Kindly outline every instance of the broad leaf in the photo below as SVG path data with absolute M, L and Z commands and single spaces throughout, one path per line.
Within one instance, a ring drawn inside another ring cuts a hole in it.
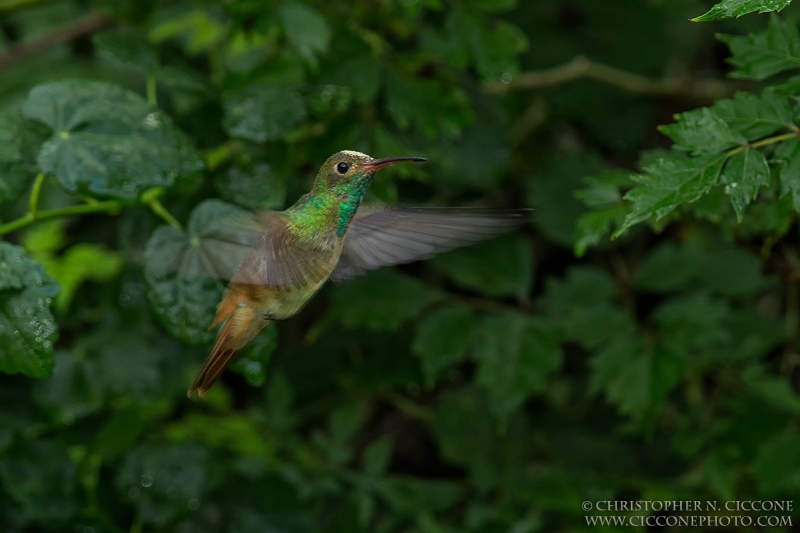
M 765 442 L 761 448 L 754 464 L 754 470 L 762 490 L 767 494 L 793 494 L 800 490 L 800 435 L 796 431 L 791 430 Z
M 229 135 L 260 143 L 278 139 L 300 124 L 306 118 L 306 109 L 302 99 L 296 91 L 289 87 L 261 84 L 254 84 L 227 95 L 224 102 L 225 114 L 223 125 Z
M 32 173 L 26 168 L 23 147 L 24 126 L 21 119 L 17 115 L 7 112 L 0 112 L 0 203 L 17 201 L 28 187 Z
M 199 444 L 191 443 L 172 445 L 142 445 L 131 452 L 118 472 L 116 483 L 119 492 L 132 500 L 141 519 L 149 523 L 163 523 L 173 519 L 178 515 L 189 511 L 188 502 L 202 498 L 208 483 L 207 465 L 209 458 L 208 450 Z
M 207 200 L 197 206 L 191 215 L 185 231 L 168 226 L 161 226 L 154 232 L 148 243 L 145 259 L 145 273 L 148 297 L 159 320 L 171 334 L 186 342 L 194 344 L 206 344 L 214 338 L 214 332 L 207 329 L 214 317 L 217 305 L 222 297 L 222 286 L 216 278 L 227 277 L 217 269 L 222 269 L 227 273 L 232 273 L 243 256 L 242 252 L 245 243 L 235 243 L 223 238 L 226 231 L 225 222 L 245 213 L 239 209 L 218 200 Z
M 229 168 L 227 172 L 219 174 L 214 181 L 215 187 L 223 199 L 251 209 L 271 210 L 283 208 L 286 197 L 286 176 L 273 169 L 269 164 L 259 163 L 250 168 L 241 168 L 236 166 Z
M 51 127 L 53 135 L 41 148 L 37 161 L 43 171 L 54 175 L 63 187 L 70 192 L 80 191 L 96 195 L 129 199 L 134 198 L 144 189 L 157 186 L 170 187 L 177 178 L 200 170 L 204 164 L 183 133 L 175 127 L 169 117 L 157 110 L 152 110 L 140 96 L 114 85 L 100 82 L 65 81 L 39 85 L 33 88 L 23 106 L 25 116 L 42 122 Z
M 727 99 L 717 100 L 711 108 L 733 131 L 751 141 L 756 140 L 781 130 L 795 131 L 794 119 L 788 98 L 778 94 L 772 89 L 766 89 L 760 97 L 748 92 L 738 92 L 733 99 Z
M 769 166 L 763 153 L 756 149 L 748 148 L 737 153 L 728 160 L 722 172 L 720 181 L 725 185 L 725 192 L 729 195 L 738 219 L 742 220 L 745 207 L 756 198 L 760 187 L 769 185 L 770 175 Z
M 60 291 L 57 283 L 47 275 L 43 267 L 26 256 L 22 248 L 0 241 L 0 345 L 4 346 L 0 354 L 0 371 L 13 374 L 20 373 L 33 377 L 42 378 L 50 375 L 53 368 L 53 344 L 58 336 L 58 328 L 50 311 L 50 304 Z
M 291 1 L 284 3 L 281 12 L 281 16 L 287 40 L 291 43 L 302 57 L 310 64 L 316 65 L 316 56 L 323 52 L 327 49 L 331 32 L 325 19 L 315 10 L 303 4 Z
M 709 11 L 702 15 L 693 19 L 694 22 L 698 22 L 737 17 L 754 12 L 762 13 L 774 11 L 779 11 L 790 4 L 792 0 L 723 0 L 712 7 Z
M 731 73 L 732 77 L 761 80 L 787 70 L 800 68 L 800 36 L 796 23 L 792 20 L 781 20 L 777 15 L 772 15 L 767 29 L 760 32 L 753 33 L 746 37 L 727 35 L 722 35 L 718 37 L 728 45 L 733 55 L 728 61 L 738 68 Z

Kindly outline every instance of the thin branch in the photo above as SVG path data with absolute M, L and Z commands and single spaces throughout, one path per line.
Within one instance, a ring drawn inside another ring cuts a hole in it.
M 61 44 L 68 42 L 84 35 L 93 33 L 107 26 L 111 22 L 102 12 L 95 12 L 58 27 L 49 33 L 38 39 L 13 45 L 7 48 L 0 56 L 0 69 L 7 67 L 30 56 L 39 54 Z
M 715 80 L 665 79 L 656 79 L 643 76 L 598 63 L 583 56 L 578 56 L 565 64 L 545 70 L 523 72 L 509 83 L 497 82 L 490 82 L 485 85 L 486 92 L 502 95 L 514 90 L 528 90 L 555 86 L 581 79 L 592 79 L 614 86 L 632 93 L 662 96 L 677 96 L 706 101 L 732 96 L 737 88 L 729 82 Z
M 0 0 L 0 13 L 9 12 L 20 8 L 27 7 L 31 7 L 45 2 L 47 0 Z

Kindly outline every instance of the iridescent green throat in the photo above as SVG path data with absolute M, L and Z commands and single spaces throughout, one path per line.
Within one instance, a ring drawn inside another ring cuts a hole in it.
M 338 208 L 338 215 L 336 231 L 336 235 L 340 237 L 344 236 L 348 226 L 352 219 L 355 215 L 363 197 L 370 185 L 372 180 L 370 175 L 365 177 L 359 177 L 348 183 L 340 187 L 336 192 L 336 197 L 341 198 Z

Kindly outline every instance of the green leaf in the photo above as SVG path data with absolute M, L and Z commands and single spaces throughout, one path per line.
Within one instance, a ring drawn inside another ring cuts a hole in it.
M 763 491 L 769 495 L 781 493 L 794 494 L 800 489 L 800 435 L 795 431 L 787 431 L 763 444 L 755 461 L 754 470 Z
M 638 337 L 622 336 L 596 354 L 590 361 L 592 372 L 590 387 L 591 392 L 603 391 L 608 401 L 614 404 L 620 412 L 631 415 L 640 416 L 649 411 L 658 409 L 668 393 L 678 382 L 683 374 L 682 362 L 663 349 L 649 349 Z
M 726 43 L 730 48 L 732 56 L 728 61 L 738 68 L 729 75 L 738 78 L 762 80 L 787 70 L 800 68 L 800 36 L 795 20 L 781 20 L 777 15 L 771 15 L 768 28 L 764 31 L 753 33 L 746 37 L 727 35 L 719 35 L 719 39 Z
M 800 138 L 789 140 L 779 144 L 774 155 L 774 160 L 780 164 L 780 181 L 782 194 L 787 195 L 791 195 L 792 204 L 796 212 L 800 210 Z
M 373 272 L 348 284 L 336 288 L 332 295 L 332 315 L 338 317 L 347 327 L 363 327 L 379 331 L 397 331 L 403 323 L 415 317 L 430 305 L 443 299 L 444 295 L 425 286 L 416 279 L 389 269 L 381 269 Z
M 386 85 L 386 98 L 387 112 L 400 129 L 407 129 L 413 126 L 428 139 L 440 136 L 452 137 L 460 133 L 469 120 L 469 109 L 466 104 L 464 95 L 459 93 L 446 93 L 438 81 L 406 77 L 390 72 Z
M 662 126 L 658 130 L 676 142 L 672 149 L 690 152 L 694 155 L 713 155 L 735 146 L 744 144 L 748 141 L 744 136 L 736 132 L 718 115 L 711 108 L 703 108 L 683 113 L 675 116 L 676 123 Z
M 211 199 L 200 203 L 192 212 L 185 232 L 170 226 L 162 226 L 156 229 L 149 241 L 145 255 L 145 275 L 148 297 L 159 320 L 172 335 L 190 344 L 208 344 L 214 337 L 214 332 L 208 329 L 215 315 L 217 305 L 222 297 L 222 285 L 216 280 L 217 274 L 209 271 L 220 265 L 228 265 L 232 259 L 229 241 L 223 239 L 226 222 L 244 214 L 242 210 L 218 200 Z
M 143 445 L 130 452 L 118 472 L 116 482 L 119 492 L 136 506 L 140 518 L 147 523 L 163 524 L 188 511 L 187 502 L 194 499 L 199 501 L 204 495 L 208 482 L 207 465 L 209 458 L 208 449 L 192 442 L 176 445 Z
M 561 352 L 559 336 L 553 324 L 544 319 L 527 317 L 519 314 L 506 313 L 487 317 L 479 329 L 473 355 L 479 365 L 476 381 L 487 390 L 494 411 L 501 419 L 505 419 L 524 402 L 529 395 L 543 392 L 550 376 L 561 365 Z
M 533 280 L 533 262 L 529 240 L 517 235 L 510 235 L 478 243 L 473 246 L 458 249 L 435 258 L 431 262 L 436 268 L 447 275 L 458 285 L 491 296 L 514 296 L 519 300 L 527 300 Z
M 548 306 L 555 312 L 561 314 L 571 313 L 577 307 L 586 307 L 609 303 L 617 296 L 619 291 L 615 281 L 608 273 L 595 267 L 581 266 L 572 266 L 563 281 L 553 277 L 547 279 L 546 298 Z
M 368 104 L 374 101 L 380 88 L 382 69 L 381 64 L 370 57 L 360 57 L 348 61 L 335 70 L 331 78 L 331 83 L 342 86 L 349 87 L 356 102 L 364 104 Z
M 23 148 L 23 123 L 19 117 L 9 112 L 0 112 L 0 203 L 17 201 L 28 187 L 32 173 L 26 169 Z
M 0 345 L 4 346 L 0 354 L 0 371 L 13 374 L 20 373 L 33 377 L 42 378 L 50 375 L 53 368 L 53 344 L 58 336 L 58 327 L 49 309 L 52 299 L 56 297 L 59 291 L 57 283 L 46 274 L 43 267 L 26 256 L 22 248 L 0 240 Z
M 131 31 L 115 31 L 111 30 L 95 34 L 92 39 L 98 57 L 128 69 L 140 70 L 146 73 L 153 73 L 159 68 L 160 62 L 157 49 L 139 34 Z
M 791 108 L 787 97 L 779 95 L 772 88 L 765 89 L 760 97 L 748 92 L 738 92 L 733 99 L 718 99 L 710 109 L 727 124 L 732 131 L 751 141 L 764 137 L 783 129 L 795 131 L 796 129 Z
M 619 227 L 632 210 L 630 204 L 623 204 L 617 206 L 589 212 L 583 215 L 577 220 L 576 224 L 574 240 L 574 252 L 577 257 L 583 257 L 589 247 L 597 246 L 611 231 L 615 226 Z
M 597 174 L 603 170 L 603 162 L 596 156 L 575 154 L 555 159 L 543 166 L 541 170 L 527 177 L 528 193 L 527 197 L 528 205 L 534 206 L 533 218 L 534 224 L 551 240 L 563 246 L 571 248 L 573 244 L 573 237 L 577 220 L 586 210 L 582 202 L 577 199 L 576 191 L 582 189 L 584 177 Z
M 42 171 L 53 174 L 65 190 L 126 199 L 134 199 L 143 189 L 159 186 L 169 187 L 180 177 L 200 170 L 203 166 L 202 160 L 182 132 L 175 127 L 169 117 L 157 110 L 152 110 L 140 96 L 114 85 L 100 82 L 74 81 L 41 84 L 32 89 L 22 108 L 25 116 L 45 123 L 52 128 L 52 137 L 42 145 L 37 160 Z
M 223 199 L 251 209 L 270 210 L 283 208 L 286 197 L 286 176 L 278 173 L 267 163 L 257 163 L 250 168 L 230 167 L 227 172 L 218 174 L 214 181 L 215 188 Z
M 766 281 L 761 274 L 761 262 L 757 256 L 742 249 L 725 246 L 710 246 L 705 248 L 695 245 L 689 245 L 680 247 L 668 242 L 654 249 L 637 268 L 634 279 L 635 286 L 638 290 L 657 292 L 670 292 L 686 289 L 703 289 L 719 294 L 734 296 L 751 294 L 765 287 Z
M 316 56 L 327 50 L 331 33 L 325 18 L 315 10 L 305 5 L 295 2 L 285 2 L 281 9 L 281 16 L 286 37 L 289 42 L 308 63 L 316 66 Z
M 695 22 L 699 22 L 738 17 L 754 12 L 762 13 L 774 11 L 779 11 L 790 4 L 792 0 L 723 0 L 714 6 L 706 13 L 691 20 Z
M 365 474 L 376 477 L 384 474 L 389 464 L 391 457 L 393 445 L 393 441 L 390 437 L 386 436 L 379 439 L 371 445 L 364 453 L 362 464 L 362 470 Z
M 753 366 L 742 372 L 742 380 L 750 390 L 771 404 L 775 406 L 793 413 L 800 413 L 800 398 L 794 391 L 791 384 L 787 379 L 774 377 L 766 375 L 763 368 L 759 366 Z
M 67 456 L 63 447 L 54 442 L 44 441 L 17 441 L 13 447 L 0 457 L 0 476 L 4 489 L 19 505 L 30 520 L 53 521 L 64 521 L 76 516 L 80 510 L 79 506 L 77 469 Z
M 507 11 L 512 9 L 517 5 L 517 0 L 466 0 L 466 4 L 486 12 L 491 12 L 493 13 Z
M 260 143 L 278 139 L 299 125 L 306 117 L 306 108 L 300 95 L 292 88 L 278 85 L 252 84 L 244 88 L 227 95 L 224 100 L 225 115 L 223 125 L 227 133 L 232 136 Z
M 78 287 L 86 281 L 107 281 L 115 278 L 119 273 L 123 265 L 121 256 L 117 253 L 107 250 L 105 247 L 89 243 L 81 243 L 71 247 L 57 260 L 47 264 L 48 271 L 54 276 L 61 287 L 61 291 L 55 302 L 56 309 L 61 312 L 65 312 L 69 307 Z
M 622 235 L 629 228 L 635 224 L 652 217 L 657 221 L 664 217 L 682 204 L 694 202 L 709 191 L 716 183 L 725 157 L 724 155 L 682 159 L 674 158 L 661 158 L 644 169 L 646 174 L 631 177 L 639 185 L 625 195 L 626 199 L 633 202 L 633 208 L 622 224 L 614 233 L 615 237 Z
M 271 359 L 272 355 L 278 346 L 278 331 L 277 324 L 274 323 L 269 325 L 245 347 L 231 366 L 232 370 L 244 376 L 251 385 L 260 386 L 266 381 L 267 368 Z
M 457 31 L 460 39 L 470 51 L 479 74 L 485 79 L 510 79 L 519 72 L 519 63 L 516 56 L 527 48 L 527 38 L 515 25 L 497 19 L 491 26 L 487 26 L 482 18 L 472 14 L 465 10 L 455 10 L 452 16 L 454 21 L 449 26 Z
M 449 307 L 437 311 L 425 318 L 419 325 L 412 348 L 413 352 L 422 360 L 423 371 L 429 384 L 434 384 L 442 371 L 463 358 L 472 342 L 478 323 L 474 312 L 467 307 Z
M 722 171 L 720 179 L 721 183 L 725 184 L 725 192 L 729 195 L 738 219 L 741 221 L 743 216 L 745 207 L 756 198 L 760 187 L 769 185 L 770 179 L 769 165 L 763 153 L 756 149 L 748 148 L 737 153 L 729 159 Z

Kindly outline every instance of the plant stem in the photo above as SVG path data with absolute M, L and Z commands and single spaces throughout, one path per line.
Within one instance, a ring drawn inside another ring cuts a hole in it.
M 31 193 L 29 204 L 29 214 L 31 218 L 36 219 L 38 208 L 38 203 L 42 185 L 45 177 L 44 173 L 39 173 L 36 177 L 32 188 Z
M 157 86 L 155 74 L 150 73 L 147 78 L 146 90 L 148 106 L 155 108 L 158 106 L 157 101 Z
M 16 231 L 29 225 L 38 220 L 81 214 L 97 213 L 106 212 L 110 214 L 120 210 L 123 206 L 119 201 L 104 201 L 93 204 L 87 204 L 71 206 L 38 212 L 35 216 L 31 213 L 28 213 L 22 217 L 4 224 L 0 225 L 0 237 L 11 232 Z
M 177 229 L 182 229 L 182 226 L 178 220 L 174 218 L 158 199 L 157 197 L 152 197 L 146 202 L 153 212 L 160 217 L 165 221 L 171 226 Z

